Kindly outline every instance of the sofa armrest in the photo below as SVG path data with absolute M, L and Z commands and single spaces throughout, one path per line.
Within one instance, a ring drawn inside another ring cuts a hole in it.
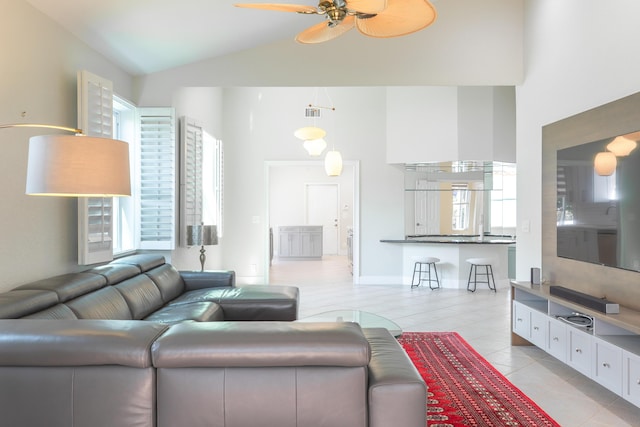
M 220 287 L 235 287 L 235 271 L 229 270 L 216 270 L 212 271 L 206 271 L 202 272 L 194 271 L 181 271 L 179 272 L 185 284 L 185 291 L 188 291 L 207 288 Z
M 410 427 L 424 427 L 426 423 L 426 409 L 427 389 L 426 384 L 409 358 L 395 338 L 386 329 L 372 328 L 362 329 L 371 347 L 371 360 L 369 364 L 369 427 L 393 427 L 397 426 Z

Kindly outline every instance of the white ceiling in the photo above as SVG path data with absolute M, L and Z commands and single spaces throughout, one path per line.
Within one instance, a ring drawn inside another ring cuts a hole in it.
M 133 75 L 147 74 L 247 49 L 285 39 L 293 39 L 298 32 L 322 20 L 322 16 L 237 8 L 232 5 L 239 0 L 110 0 L 106 1 L 86 0 L 25 0 L 30 4 L 56 21 L 81 40 Z M 316 0 L 279 0 L 275 1 L 314 5 Z M 242 2 L 268 2 L 265 0 L 242 0 Z

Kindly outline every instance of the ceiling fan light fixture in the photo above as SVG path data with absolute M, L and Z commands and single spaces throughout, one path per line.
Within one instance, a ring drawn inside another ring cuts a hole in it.
M 312 126 L 304 127 L 298 129 L 294 132 L 294 136 L 304 141 L 309 140 L 314 140 L 323 138 L 326 134 L 326 131 L 318 127 Z

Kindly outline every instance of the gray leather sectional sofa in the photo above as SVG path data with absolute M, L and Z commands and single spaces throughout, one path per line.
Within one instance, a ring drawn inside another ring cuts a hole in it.
M 17 426 L 103 426 L 340 427 L 424 427 L 426 423 L 426 385 L 396 340 L 385 329 L 362 329 L 356 323 L 296 323 L 299 297 L 296 287 L 256 286 L 236 287 L 233 272 L 179 272 L 160 257 L 137 255 L 86 271 L 33 282 L 0 295 L 0 425 Z

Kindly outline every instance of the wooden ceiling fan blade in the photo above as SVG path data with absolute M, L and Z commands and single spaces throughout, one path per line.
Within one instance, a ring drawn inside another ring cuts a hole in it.
M 281 11 L 288 12 L 294 12 L 308 14 L 317 14 L 318 12 L 317 8 L 313 6 L 291 4 L 269 3 L 243 3 L 239 4 L 235 4 L 234 6 L 244 8 L 249 8 L 267 10 Z
M 352 16 L 347 16 L 337 25 L 333 26 L 329 26 L 329 21 L 325 21 L 308 28 L 297 35 L 295 40 L 300 43 L 308 44 L 325 42 L 336 38 L 350 30 L 355 26 L 355 18 Z
M 370 18 L 356 18 L 356 27 L 363 34 L 371 37 L 386 38 L 407 35 L 425 28 L 433 23 L 437 16 L 436 11 L 432 4 L 425 0 L 387 0 L 387 8 L 382 12 Z
M 387 6 L 387 0 L 346 0 L 346 6 L 348 10 L 368 14 L 376 14 L 381 12 L 385 10 Z

